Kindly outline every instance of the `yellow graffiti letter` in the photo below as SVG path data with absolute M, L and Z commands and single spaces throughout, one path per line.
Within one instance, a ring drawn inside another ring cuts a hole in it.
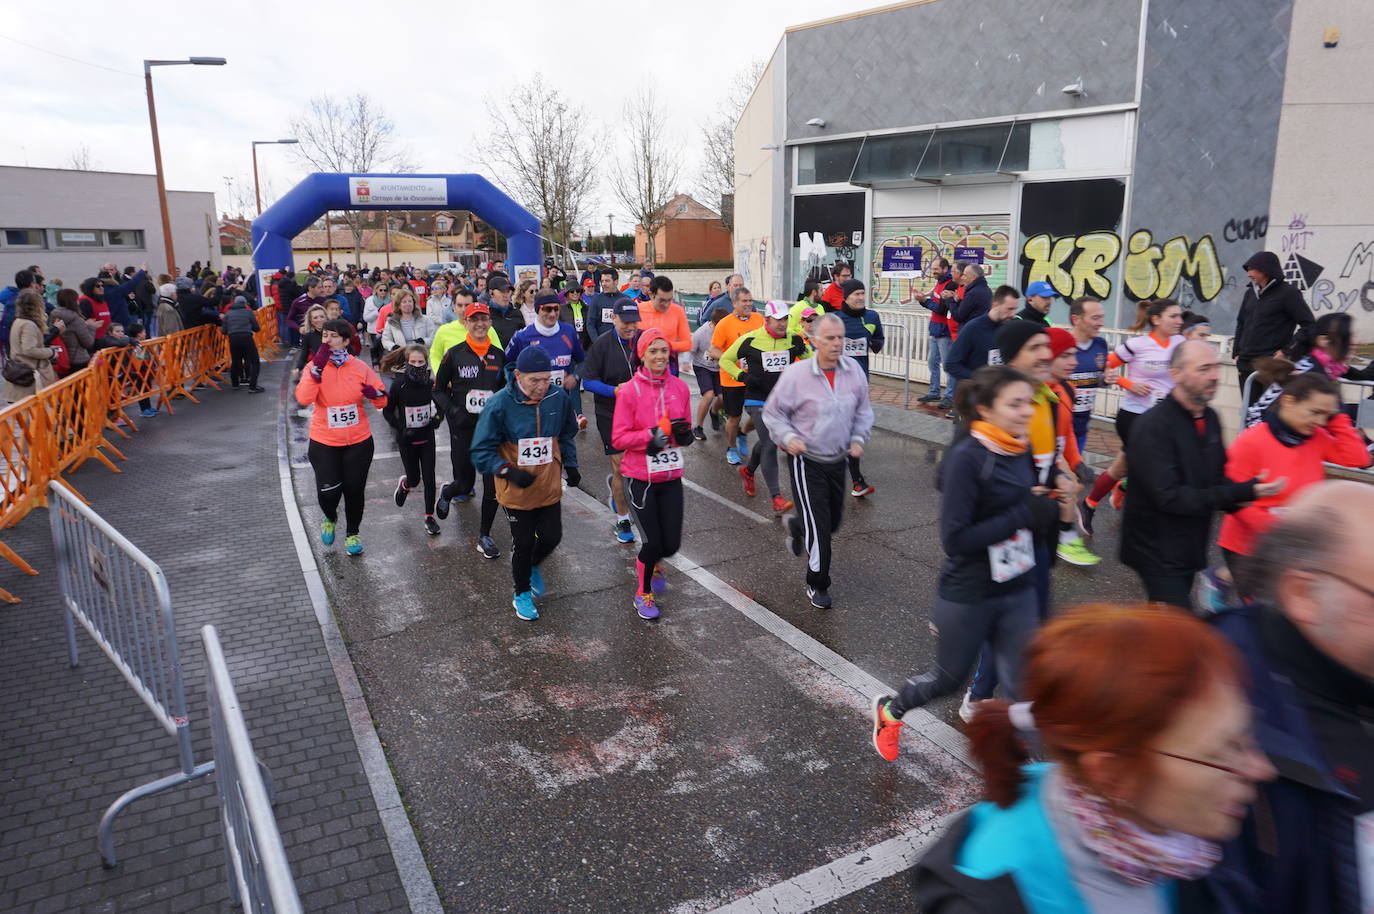
M 1128 242 L 1128 251 L 1125 261 L 1123 273 L 1123 280 L 1126 296 L 1133 300 L 1138 301 L 1152 298 L 1159 283 L 1159 272 L 1156 268 L 1156 262 L 1164 255 L 1159 247 L 1152 244 L 1152 233 L 1147 230 L 1138 230 L 1132 234 Z
M 1158 294 L 1173 294 L 1182 276 L 1187 276 L 1192 279 L 1198 298 L 1208 302 L 1218 295 L 1223 285 L 1222 269 L 1216 254 L 1212 237 L 1204 234 L 1190 249 L 1186 236 L 1178 236 L 1165 243 L 1159 269 Z
M 1114 232 L 1092 232 L 1079 236 L 1076 240 L 1076 245 L 1080 252 L 1074 259 L 1071 268 L 1072 283 L 1070 297 L 1076 298 L 1088 293 L 1103 299 L 1109 298 L 1112 288 L 1111 281 L 1103 274 L 1119 257 L 1122 242 Z M 1055 284 L 1058 291 L 1064 292 L 1064 287 Z
M 1049 234 L 1038 234 L 1027 239 L 1023 245 L 1021 258 L 1025 266 L 1025 281 L 1027 285 L 1042 280 L 1050 282 L 1060 292 L 1073 287 L 1073 279 L 1069 272 L 1063 269 L 1063 265 L 1072 257 L 1074 249 L 1074 238 L 1059 239 L 1056 243 Z

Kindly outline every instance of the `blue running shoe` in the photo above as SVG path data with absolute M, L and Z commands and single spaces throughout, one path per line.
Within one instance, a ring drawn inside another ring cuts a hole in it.
M 539 619 L 539 614 L 534 604 L 532 594 L 529 590 L 515 595 L 512 602 L 518 618 L 525 621 L 533 621 Z
M 320 534 L 322 543 L 327 546 L 333 545 L 336 535 L 336 522 L 326 520 L 321 523 L 321 530 Z
M 628 520 L 618 520 L 613 527 L 615 536 L 618 542 L 622 544 L 631 544 L 635 542 L 635 536 L 633 531 L 631 522 Z
M 633 604 L 640 618 L 647 620 L 653 620 L 658 618 L 660 614 L 653 594 L 638 594 L 634 597 Z
M 735 450 L 740 457 L 742 462 L 748 459 L 749 448 L 747 435 L 741 434 L 737 436 L 737 442 Z
M 735 447 L 729 447 L 726 452 L 726 459 L 728 464 L 737 466 L 744 462 Z
M 356 556 L 363 554 L 363 546 L 358 535 L 347 536 L 345 542 L 347 555 Z
M 530 581 L 530 590 L 535 597 L 543 597 L 546 592 L 545 583 L 539 568 L 535 566 L 531 568 Z

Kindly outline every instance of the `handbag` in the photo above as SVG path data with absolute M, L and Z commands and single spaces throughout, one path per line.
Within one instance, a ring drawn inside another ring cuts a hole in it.
M 18 387 L 29 387 L 35 385 L 35 374 L 33 369 L 12 358 L 6 361 L 3 370 L 3 379 L 8 382 Z

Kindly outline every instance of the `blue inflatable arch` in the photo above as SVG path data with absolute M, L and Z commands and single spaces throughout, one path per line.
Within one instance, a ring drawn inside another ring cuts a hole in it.
M 539 267 L 541 277 L 543 261 L 539 220 L 479 174 L 338 174 L 316 173 L 309 175 L 253 221 L 251 231 L 254 269 L 275 271 L 294 265 L 291 240 L 330 210 L 470 210 L 507 238 L 508 250 L 506 261 L 509 266 L 528 265 Z

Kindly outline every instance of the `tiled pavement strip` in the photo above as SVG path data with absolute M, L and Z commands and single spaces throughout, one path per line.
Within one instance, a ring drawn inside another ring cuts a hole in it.
M 165 570 L 175 609 L 197 762 L 210 758 L 200 625 L 216 624 L 256 750 L 276 779 L 278 824 L 305 910 L 341 913 L 410 910 L 364 769 L 282 506 L 277 450 L 277 404 L 272 394 L 206 390 L 199 406 L 182 399 L 175 415 L 139 421 L 141 432 L 118 445 L 129 458 L 115 475 L 93 461 L 70 479 L 96 510 Z M 176 745 L 84 631 L 78 633 L 82 664 L 69 668 L 46 512 L 40 508 L 4 535 L 4 541 L 43 573 L 29 578 L 3 562 L 0 583 L 25 602 L 0 608 L 0 912 L 128 912 L 229 911 L 222 840 L 213 780 L 205 778 L 134 803 L 115 823 L 118 868 L 103 870 L 94 842 L 99 816 L 124 790 L 177 770 Z M 264 381 L 273 387 L 284 363 L 266 364 Z
M 258 754 L 274 773 L 278 792 L 276 815 L 306 911 L 408 911 L 407 901 L 356 746 L 282 509 L 278 476 L 275 402 L 241 392 L 207 391 L 200 406 L 183 401 L 176 414 L 143 421 L 135 439 L 120 445 L 130 457 L 118 476 L 93 463 L 71 479 L 99 512 L 163 567 L 169 579 L 177 616 L 197 762 L 210 757 L 199 626 L 210 621 L 219 628 Z M 222 846 L 213 783 L 207 779 L 137 802 L 119 818 L 115 834 L 121 864 L 113 871 L 102 870 L 94 843 L 96 824 L 106 805 L 124 789 L 176 770 L 175 746 L 105 657 L 81 632 L 82 666 L 68 668 L 45 511 L 39 510 L 5 535 L 6 541 L 45 574 L 31 578 L 3 568 L 3 584 L 26 601 L 0 613 L 0 911 L 195 911 L 228 909 Z M 900 409 L 904 399 L 901 385 L 876 380 L 873 401 Z M 1110 432 L 1095 431 L 1090 450 L 1111 454 Z M 912 418 L 938 419 L 942 412 L 911 403 Z

